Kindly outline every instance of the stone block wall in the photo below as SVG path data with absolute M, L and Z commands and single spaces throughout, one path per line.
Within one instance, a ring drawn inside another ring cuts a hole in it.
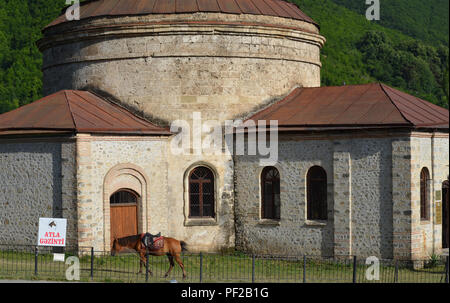
M 276 167 L 280 174 L 281 193 L 280 220 L 276 221 L 261 219 L 260 185 L 262 168 L 259 164 L 259 158 L 254 156 L 235 156 L 235 183 L 236 245 L 238 249 L 260 254 L 275 255 L 287 255 L 308 254 L 329 256 L 333 255 L 333 196 L 333 164 L 332 143 L 328 141 L 280 141 L 279 146 L 279 161 Z M 311 222 L 306 220 L 306 176 L 308 169 L 315 165 L 321 166 L 327 172 L 329 222 Z
M 411 143 L 411 195 L 412 217 L 412 249 L 412 259 L 426 259 L 435 254 L 440 254 L 442 251 L 442 224 L 437 224 L 436 219 L 436 210 L 438 199 L 436 199 L 437 191 L 441 191 L 443 182 L 447 179 L 449 172 L 449 166 L 448 135 L 439 133 L 419 133 L 417 132 L 412 134 Z M 420 172 L 425 166 L 428 170 L 430 175 L 430 180 L 427 182 L 429 190 L 427 194 L 429 203 L 428 208 L 429 217 L 426 221 L 420 218 Z
M 138 207 L 138 232 L 155 232 L 160 231 L 166 236 L 168 229 L 168 220 L 166 192 L 167 188 L 167 161 L 165 153 L 166 138 L 155 137 L 109 136 L 95 136 L 79 134 L 77 138 L 77 170 L 79 233 L 79 245 L 85 247 L 93 247 L 97 250 L 110 250 L 110 233 L 109 200 L 110 195 L 120 188 L 128 188 L 134 190 L 143 198 Z
M 232 179 L 233 164 L 231 158 L 226 159 L 222 156 L 213 157 L 191 156 L 176 156 L 171 154 L 167 137 L 122 137 L 78 135 L 77 139 L 78 153 L 77 157 L 78 177 L 79 245 L 88 247 L 92 246 L 99 250 L 110 250 L 110 223 L 109 196 L 120 188 L 132 189 L 140 195 L 141 201 L 138 207 L 138 232 L 162 233 L 162 235 L 186 241 L 190 251 L 214 251 L 234 246 L 233 184 Z M 206 165 L 212 169 L 216 176 L 216 216 L 213 222 L 199 222 L 188 218 L 186 214 L 188 199 L 186 183 L 186 174 L 197 165 Z
M 67 247 L 75 247 L 77 243 L 77 225 L 75 165 L 75 142 L 69 138 L 23 138 L 19 139 L 1 139 L 0 145 L 0 244 L 14 244 L 37 245 L 39 218 L 44 217 L 66 218 L 68 220 L 66 240 Z
M 181 239 L 187 243 L 189 251 L 195 251 L 212 252 L 234 247 L 235 241 L 234 190 L 233 178 L 234 164 L 231 156 L 221 155 L 173 155 L 168 149 L 168 184 L 167 205 L 170 216 L 169 223 L 169 230 L 176 238 Z M 191 171 L 197 166 L 204 166 L 210 169 L 214 173 L 215 191 L 215 214 L 214 218 L 209 218 L 197 219 L 189 217 L 189 193 L 188 178 Z
M 258 156 L 235 156 L 236 228 L 236 247 L 251 252 L 265 254 L 304 254 L 324 256 L 343 256 L 348 255 L 369 256 L 374 255 L 386 258 L 392 257 L 393 253 L 392 191 L 391 168 L 391 149 L 393 138 L 387 135 L 367 138 L 355 136 L 347 137 L 343 135 L 329 136 L 325 135 L 307 136 L 286 135 L 280 138 L 278 168 L 281 179 L 281 219 L 277 222 L 267 222 L 261 219 L 260 175 L 263 168 L 259 166 Z M 306 219 L 306 176 L 308 169 L 315 165 L 321 166 L 327 172 L 328 204 L 328 220 L 324 222 L 311 222 Z
M 406 136 L 392 141 L 392 194 L 393 216 L 393 254 L 396 259 L 411 259 L 411 217 L 412 213 L 411 206 L 411 140 L 409 136 Z
M 397 140 L 397 138 L 362 138 L 357 140 L 350 140 L 347 145 L 351 147 L 350 158 L 351 156 L 351 191 L 352 211 L 351 215 L 352 219 L 352 254 L 359 256 L 378 256 L 382 258 L 393 258 L 393 216 L 392 193 L 392 155 L 391 142 Z
M 432 143 L 433 160 L 432 167 L 433 174 L 432 177 L 432 196 L 431 201 L 434 201 L 432 205 L 433 210 L 432 211 L 435 223 L 433 227 L 434 229 L 434 254 L 438 255 L 442 253 L 442 220 L 444 220 L 443 207 L 443 202 L 442 190 L 443 182 L 448 179 L 450 174 L 449 161 L 449 139 L 448 134 L 435 133 L 431 139 Z M 439 211 L 441 219 L 439 222 L 438 213 Z

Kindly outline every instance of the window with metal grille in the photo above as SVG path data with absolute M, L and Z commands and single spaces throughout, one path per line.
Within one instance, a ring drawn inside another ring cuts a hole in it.
M 324 169 L 318 166 L 314 166 L 309 169 L 307 176 L 307 220 L 327 220 L 327 178 L 326 173 Z
M 136 204 L 137 200 L 138 194 L 133 191 L 124 189 L 121 189 L 110 196 L 110 203 L 113 204 Z
M 261 179 L 261 188 L 262 192 L 261 195 L 262 199 L 261 216 L 264 219 L 273 219 L 277 220 L 280 219 L 280 178 L 279 171 L 274 167 L 265 167 L 262 172 Z
M 421 220 L 428 220 L 429 218 L 429 200 L 428 195 L 429 191 L 428 186 L 428 180 L 430 179 L 428 170 L 425 166 L 421 171 L 420 176 L 420 208 Z
M 196 168 L 190 173 L 189 178 L 189 217 L 199 218 L 204 217 L 215 218 L 214 208 L 215 200 L 215 195 L 214 174 L 209 168 L 201 166 Z

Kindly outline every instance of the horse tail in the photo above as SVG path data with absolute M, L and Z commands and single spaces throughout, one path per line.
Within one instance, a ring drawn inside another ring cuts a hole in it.
M 182 251 L 188 251 L 186 245 L 187 247 L 187 243 L 183 241 L 180 241 L 180 244 Z

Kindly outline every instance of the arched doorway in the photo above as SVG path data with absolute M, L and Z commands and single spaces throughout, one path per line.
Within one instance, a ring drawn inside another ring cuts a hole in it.
M 450 195 L 449 186 L 449 180 L 447 180 L 443 182 L 442 187 L 442 247 L 445 248 L 449 248 L 449 219 L 450 215 L 449 210 L 450 212 L 449 203 L 449 193 Z
M 119 238 L 138 234 L 138 203 L 139 195 L 135 192 L 131 190 L 127 189 L 121 189 L 113 193 L 110 197 L 110 223 L 111 245 L 114 238 Z

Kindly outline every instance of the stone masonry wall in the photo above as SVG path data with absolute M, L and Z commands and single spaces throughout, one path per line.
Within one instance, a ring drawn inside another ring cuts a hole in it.
M 391 161 L 391 146 L 394 139 L 389 137 L 349 138 L 342 136 L 293 136 L 280 140 L 278 169 L 281 177 L 281 220 L 277 222 L 266 222 L 260 218 L 260 175 L 262 170 L 256 157 L 248 156 L 235 156 L 236 226 L 236 248 L 258 253 L 271 254 L 303 254 L 327 256 L 346 255 L 393 257 L 393 243 Z M 313 222 L 306 220 L 306 176 L 308 169 L 315 165 L 319 165 L 327 171 L 328 195 L 328 220 L 324 222 Z
M 221 155 L 173 155 L 168 149 L 168 188 L 167 205 L 170 216 L 169 222 L 169 230 L 171 234 L 187 243 L 189 251 L 194 251 L 213 252 L 234 247 L 235 243 L 234 195 L 233 173 L 234 169 L 234 165 L 231 156 Z M 215 181 L 215 217 L 212 219 L 195 219 L 189 217 L 189 194 L 188 177 L 190 172 L 197 166 L 206 166 L 214 173 Z
M 411 259 L 411 180 L 411 140 L 409 136 L 392 141 L 392 196 L 393 218 L 393 254 L 395 259 Z
M 153 232 L 160 231 L 166 236 L 168 231 L 168 220 L 166 192 L 167 188 L 167 162 L 165 153 L 166 139 L 157 137 L 116 137 L 81 135 L 77 136 L 78 155 L 77 153 L 79 228 L 79 245 L 85 247 L 93 247 L 97 250 L 110 250 L 110 233 L 109 200 L 110 195 L 120 188 L 127 188 L 135 190 L 143 198 L 141 203 L 138 207 L 138 232 Z M 110 180 L 106 180 L 109 175 L 113 176 Z M 135 188 L 137 182 L 139 187 Z M 114 183 L 119 180 L 119 184 Z M 117 184 L 118 188 L 114 188 Z
M 446 180 L 449 173 L 449 166 L 448 135 L 436 133 L 432 134 L 414 133 L 411 139 L 411 193 L 412 215 L 412 259 L 421 259 L 428 258 L 433 254 L 440 254 L 442 247 L 442 225 L 436 222 L 436 200 L 437 191 L 442 191 L 442 183 Z M 428 195 L 429 203 L 428 208 L 429 220 L 421 220 L 420 215 L 420 172 L 425 166 L 428 170 L 431 176 L 428 182 L 429 190 Z
M 276 166 L 280 173 L 281 191 L 280 221 L 265 220 L 261 219 L 260 180 L 263 167 L 259 166 L 259 158 L 254 156 L 235 156 L 236 226 L 236 248 L 255 253 L 273 255 L 288 254 L 293 255 L 300 254 L 323 255 L 328 256 L 333 255 L 333 216 L 332 212 L 333 206 L 333 182 L 332 175 L 333 167 L 332 154 L 333 146 L 330 141 L 281 141 L 279 145 L 279 162 Z M 327 172 L 328 194 L 328 215 L 331 220 L 327 222 L 307 222 L 306 217 L 306 175 L 309 168 L 314 165 L 320 165 Z
M 46 217 L 67 218 L 68 222 L 67 228 L 66 243 L 67 247 L 75 247 L 77 235 L 77 221 L 75 179 L 75 143 L 67 139 L 2 139 L 0 145 L 0 244 L 14 244 L 37 245 L 39 217 Z
M 138 232 L 162 233 L 162 235 L 185 241 L 190 251 L 214 251 L 234 246 L 234 229 L 232 173 L 233 169 L 231 158 L 225 159 L 221 156 L 211 156 L 206 160 L 201 156 L 175 156 L 171 154 L 167 138 L 157 137 L 119 137 L 78 135 L 77 141 L 78 149 L 77 162 L 78 166 L 79 218 L 79 246 L 93 246 L 99 250 L 110 250 L 110 236 L 109 197 L 115 191 L 121 188 L 127 188 L 136 191 L 142 198 L 138 210 Z M 186 176 L 190 170 L 199 165 L 205 165 L 211 168 L 216 176 L 216 216 L 214 220 L 192 220 L 186 215 L 188 200 L 186 182 Z
M 392 173 L 391 169 L 392 161 L 392 155 L 391 142 L 398 139 L 382 139 L 369 138 L 365 139 L 352 140 L 351 144 L 352 180 L 352 252 L 354 255 L 375 256 L 379 256 L 383 258 L 393 258 L 393 225 L 392 186 Z
M 439 224 L 437 216 L 437 212 L 441 212 L 441 223 L 444 218 L 444 214 L 442 212 L 442 201 L 443 203 L 442 188 L 443 182 L 448 179 L 450 173 L 449 170 L 449 139 L 448 134 L 442 134 L 436 133 L 432 139 L 433 163 L 432 172 L 433 170 L 432 181 L 432 188 L 433 192 L 431 201 L 435 200 L 432 205 L 433 209 L 434 223 L 434 253 L 437 254 L 442 254 L 442 224 Z

